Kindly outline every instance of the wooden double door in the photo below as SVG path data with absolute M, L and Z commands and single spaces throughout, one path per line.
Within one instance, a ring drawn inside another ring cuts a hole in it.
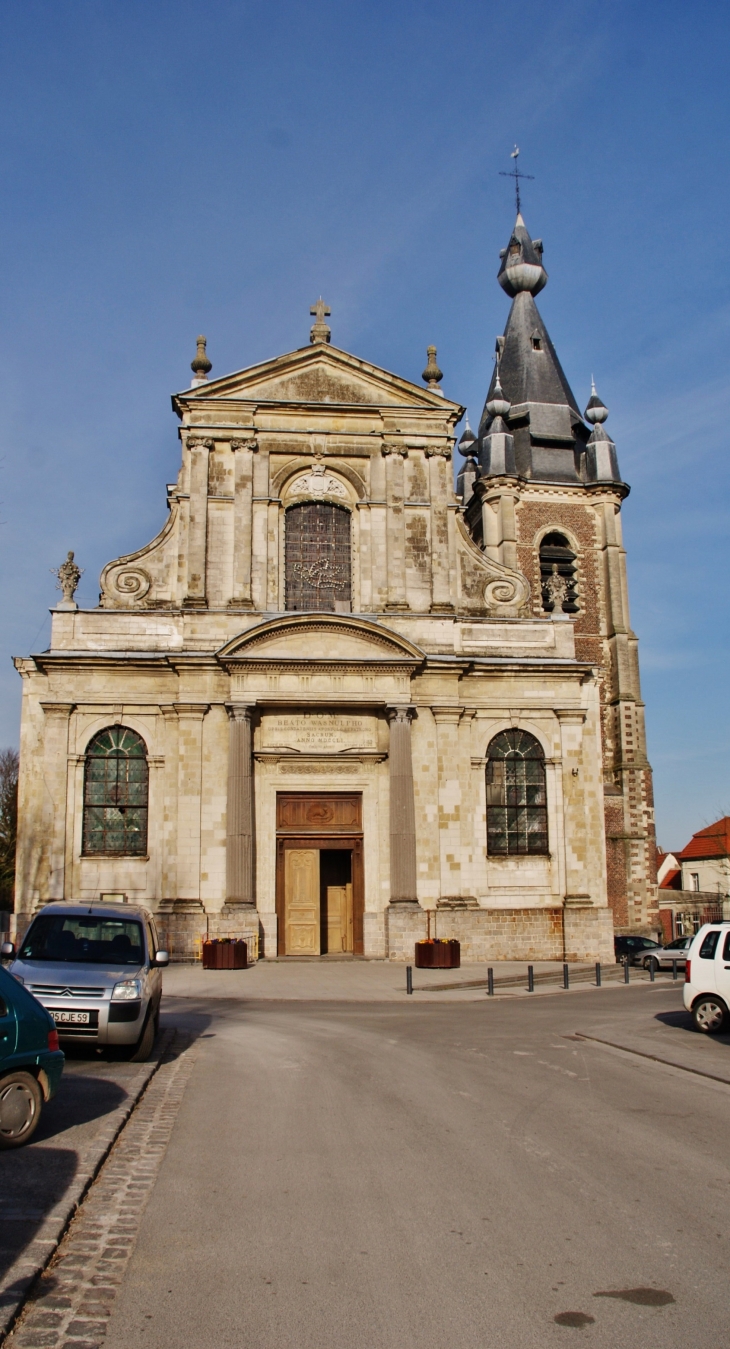
M 308 793 L 280 795 L 277 802 L 277 883 L 278 951 L 279 955 L 304 956 L 363 954 L 363 877 L 362 834 L 351 829 L 362 821 L 359 794 L 335 794 L 323 797 Z

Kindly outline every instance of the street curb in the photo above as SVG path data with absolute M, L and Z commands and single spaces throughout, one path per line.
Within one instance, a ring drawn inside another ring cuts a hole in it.
M 603 1045 L 668 1066 L 730 1086 L 730 1076 L 725 1077 L 694 1067 L 680 1063 L 646 1051 L 642 1051 L 625 1045 L 610 1041 L 578 1031 L 574 1032 L 578 1038 Z
M 0 1345 L 8 1337 L 35 1283 L 54 1255 L 65 1233 L 128 1119 L 136 1107 L 158 1069 L 175 1036 L 174 1030 L 164 1030 L 157 1038 L 153 1058 L 141 1067 L 140 1077 L 122 1104 L 109 1113 L 107 1124 L 90 1147 L 89 1153 L 64 1197 L 49 1213 L 30 1244 L 8 1269 L 0 1285 Z

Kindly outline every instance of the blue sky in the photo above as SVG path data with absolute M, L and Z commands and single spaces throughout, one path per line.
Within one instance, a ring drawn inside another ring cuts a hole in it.
M 5 0 L 0 48 L 0 339 L 4 372 L 0 448 L 0 745 L 17 743 L 20 688 L 10 657 L 47 646 L 56 567 L 72 547 L 85 570 L 78 599 L 95 604 L 102 564 L 147 542 L 165 521 L 164 486 L 178 471 L 178 443 L 168 395 L 188 385 L 197 332 L 205 332 L 216 376 L 307 343 L 310 305 L 321 292 L 331 306 L 334 343 L 419 382 L 427 344 L 436 343 L 445 392 L 478 416 L 509 303 L 494 279 L 514 219 L 511 185 L 498 176 L 519 142 L 527 228 L 543 238 L 550 281 L 539 306 L 581 406 L 594 372 L 631 494 L 624 509 L 633 623 L 639 635 L 660 843 L 675 847 L 730 807 L 727 700 L 730 285 L 727 277 L 729 7 L 719 2 L 559 0 L 508 7 L 487 0 L 283 1 L 93 0 Z

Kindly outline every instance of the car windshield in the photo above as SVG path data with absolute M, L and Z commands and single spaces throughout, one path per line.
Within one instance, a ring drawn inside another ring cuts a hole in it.
M 141 924 L 137 921 L 101 915 L 79 915 L 47 914 L 36 917 L 20 949 L 20 959 L 43 961 L 100 964 L 113 966 L 142 965 L 144 951 Z

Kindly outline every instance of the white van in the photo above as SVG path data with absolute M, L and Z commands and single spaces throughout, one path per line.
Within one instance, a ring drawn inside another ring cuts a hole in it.
M 705 1033 L 714 1034 L 724 1030 L 730 1030 L 730 922 L 703 925 L 695 936 L 687 953 L 683 998 L 685 1007 L 691 1011 L 696 1028 Z

